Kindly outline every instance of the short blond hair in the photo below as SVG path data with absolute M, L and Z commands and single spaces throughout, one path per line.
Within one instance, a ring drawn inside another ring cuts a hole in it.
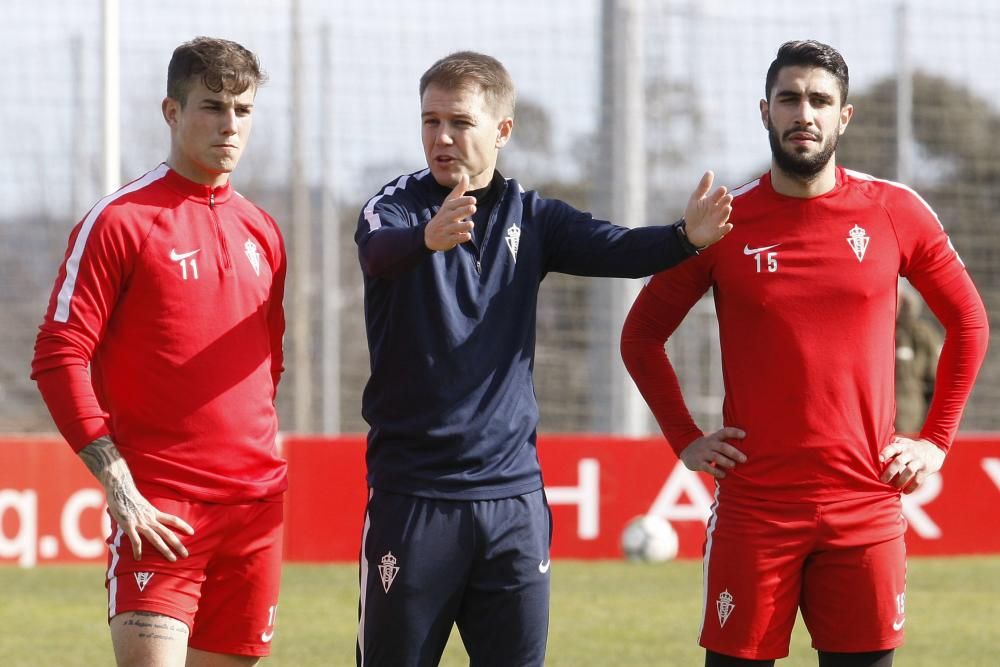
M 432 84 L 451 90 L 466 87 L 478 86 L 486 96 L 487 102 L 499 115 L 513 117 L 516 99 L 515 88 L 510 74 L 499 60 L 487 55 L 471 51 L 461 51 L 453 53 L 438 60 L 423 74 L 420 80 L 419 92 L 422 100 L 425 91 Z

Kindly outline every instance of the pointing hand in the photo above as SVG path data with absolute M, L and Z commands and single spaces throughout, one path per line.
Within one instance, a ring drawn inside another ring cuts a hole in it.
M 470 241 L 472 237 L 473 222 L 470 218 L 476 211 L 476 198 L 471 196 L 463 196 L 469 187 L 469 175 L 462 173 L 459 178 L 459 182 L 446 198 L 438 212 L 425 227 L 424 235 L 425 245 L 430 249 L 436 251 L 447 251 L 462 243 Z

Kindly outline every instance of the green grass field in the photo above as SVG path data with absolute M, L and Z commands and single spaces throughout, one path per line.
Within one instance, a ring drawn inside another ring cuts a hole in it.
M 656 565 L 609 562 L 555 561 L 552 568 L 553 596 L 547 665 L 554 667 L 589 667 L 701 665 L 703 653 L 695 644 L 701 603 L 701 562 L 678 562 Z M 100 566 L 52 566 L 28 570 L 0 567 L 0 666 L 12 667 L 113 665 L 112 653 L 103 610 L 106 606 Z M 907 644 L 897 652 L 896 665 L 903 667 L 992 667 L 1000 663 L 1000 557 L 910 560 L 907 599 Z M 273 654 L 264 664 L 290 667 L 353 666 L 356 623 L 356 567 L 343 565 L 286 565 Z M 790 657 L 779 665 L 812 666 L 817 663 L 800 620 L 794 633 Z M 468 664 L 456 631 L 441 664 L 451 667 Z

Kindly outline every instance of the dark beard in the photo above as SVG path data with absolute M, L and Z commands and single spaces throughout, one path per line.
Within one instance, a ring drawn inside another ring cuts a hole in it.
M 779 169 L 789 175 L 797 177 L 805 181 L 811 181 L 823 170 L 832 158 L 839 140 L 839 136 L 835 134 L 830 141 L 818 154 L 808 157 L 786 151 L 781 145 L 774 126 L 769 119 L 768 126 L 768 136 L 771 149 L 774 160 Z

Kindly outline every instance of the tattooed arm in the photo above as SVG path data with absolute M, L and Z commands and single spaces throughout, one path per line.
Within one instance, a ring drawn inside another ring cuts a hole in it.
M 150 504 L 138 491 L 128 466 L 110 437 L 101 436 L 79 451 L 79 456 L 104 488 L 110 514 L 129 538 L 135 559 L 141 560 L 142 544 L 140 537 L 144 538 L 172 562 L 188 555 L 175 530 L 189 535 L 193 534 L 193 529 L 179 517 L 161 512 Z

